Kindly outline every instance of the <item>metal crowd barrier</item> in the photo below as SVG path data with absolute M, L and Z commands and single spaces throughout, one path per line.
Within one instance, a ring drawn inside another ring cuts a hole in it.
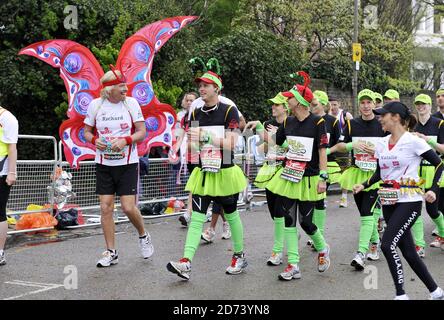
M 19 145 L 21 140 L 36 140 L 40 143 L 52 143 L 53 149 L 53 158 L 46 160 L 17 160 L 17 181 L 11 190 L 9 200 L 7 206 L 7 215 L 12 216 L 19 216 L 25 214 L 40 212 L 45 212 L 52 213 L 53 204 L 49 203 L 51 207 L 47 209 L 37 210 L 25 210 L 29 204 L 35 204 L 39 205 L 48 204 L 48 195 L 47 188 L 52 182 L 52 177 L 58 164 L 57 147 L 57 141 L 54 137 L 50 136 L 24 135 L 19 135 Z M 35 231 L 35 229 L 8 232 L 8 234 L 24 233 L 31 231 Z M 54 228 L 44 228 L 44 230 L 49 230 Z M 17 154 L 20 155 L 20 149 Z

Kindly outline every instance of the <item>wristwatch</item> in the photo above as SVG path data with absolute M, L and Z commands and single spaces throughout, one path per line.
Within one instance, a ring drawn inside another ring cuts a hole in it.
M 321 173 L 319 176 L 321 180 L 326 181 L 327 181 L 329 177 L 328 173 Z

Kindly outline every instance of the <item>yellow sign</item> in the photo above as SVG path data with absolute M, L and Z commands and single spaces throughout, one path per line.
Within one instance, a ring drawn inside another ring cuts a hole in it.
M 360 43 L 353 43 L 353 61 L 355 62 L 359 62 L 361 61 L 362 53 L 362 48 Z

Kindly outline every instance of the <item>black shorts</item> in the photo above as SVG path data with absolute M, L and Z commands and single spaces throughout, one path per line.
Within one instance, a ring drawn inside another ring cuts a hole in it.
M 7 220 L 6 213 L 6 207 L 10 192 L 11 186 L 7 185 L 6 180 L 6 176 L 0 176 L 0 222 L 3 222 Z
M 138 179 L 139 163 L 117 166 L 109 166 L 98 164 L 96 162 L 96 194 L 101 195 L 113 195 L 117 194 L 118 196 L 131 195 L 136 195 L 138 191 Z

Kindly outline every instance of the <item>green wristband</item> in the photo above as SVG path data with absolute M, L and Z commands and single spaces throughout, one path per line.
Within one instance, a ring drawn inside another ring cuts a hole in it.
M 435 149 L 438 143 L 432 139 L 428 140 L 430 141 L 427 141 L 428 144 Z
M 325 170 L 320 170 L 319 175 L 326 174 L 327 174 L 327 171 Z
M 280 146 L 283 148 L 288 148 L 289 145 L 286 139 L 283 144 Z
M 352 150 L 353 148 L 353 144 L 354 143 L 350 142 L 346 144 L 346 149 L 348 152 Z
M 327 148 L 326 150 L 326 154 L 327 156 L 331 154 L 331 152 L 330 148 Z
M 264 128 L 263 124 L 259 122 L 256 126 L 256 131 L 264 131 L 265 128 Z

